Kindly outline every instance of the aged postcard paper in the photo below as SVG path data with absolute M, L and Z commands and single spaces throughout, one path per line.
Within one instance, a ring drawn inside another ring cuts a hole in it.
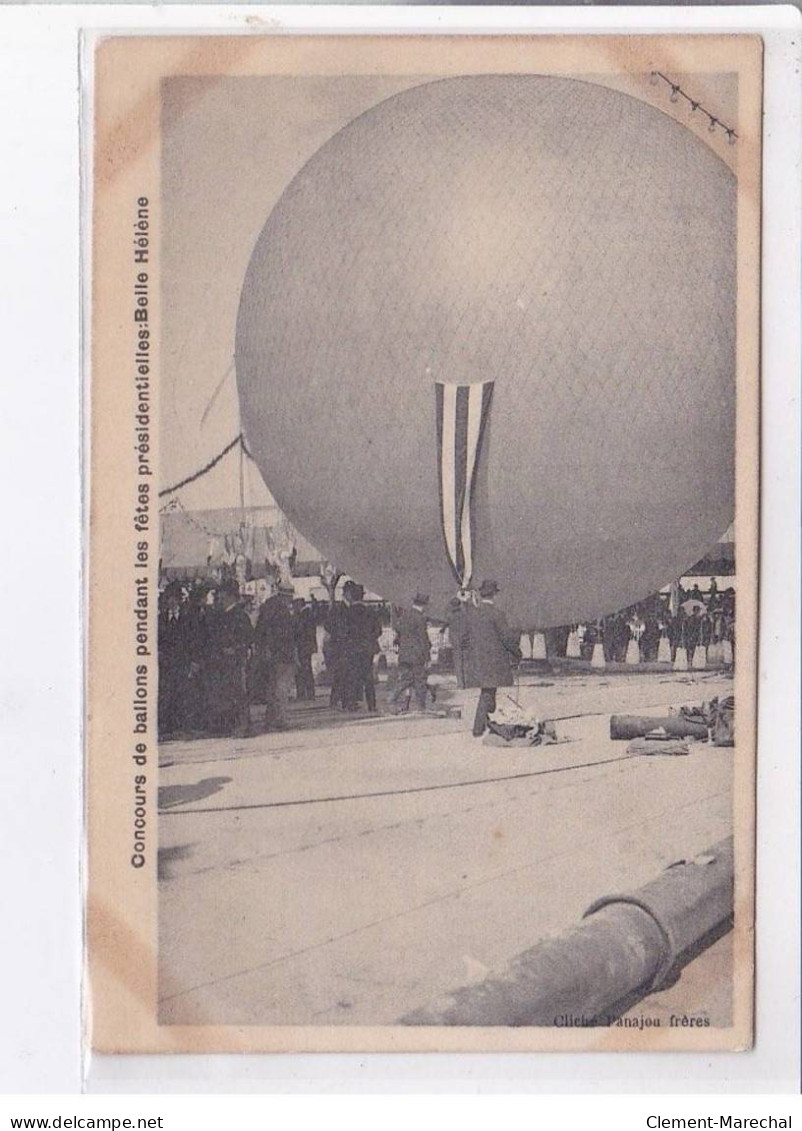
M 87 673 L 88 1029 L 98 1051 L 742 1050 L 752 1043 L 761 42 L 754 36 L 259 36 L 114 36 L 91 44 L 90 534 Z

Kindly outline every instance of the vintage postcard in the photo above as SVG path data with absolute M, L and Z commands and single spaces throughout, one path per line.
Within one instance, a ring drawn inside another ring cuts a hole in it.
M 87 678 L 87 1028 L 93 1049 L 106 1052 L 747 1049 L 752 1041 L 758 467 L 761 40 L 753 36 L 248 36 L 102 36 L 87 46 L 87 305 L 89 558 Z

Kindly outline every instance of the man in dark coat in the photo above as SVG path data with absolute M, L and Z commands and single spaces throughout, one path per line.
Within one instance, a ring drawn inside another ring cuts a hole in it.
M 717 581 L 715 577 L 710 577 L 709 582 L 708 596 L 707 598 L 708 610 L 712 610 L 716 608 L 719 598 Z
M 377 709 L 373 667 L 374 657 L 379 649 L 378 642 L 381 630 L 378 616 L 364 604 L 364 587 L 349 581 L 344 588 L 343 625 L 343 651 L 342 694 L 344 711 L 358 711 L 363 694 L 369 711 L 375 713 Z
M 603 632 L 602 621 L 595 623 L 589 623 L 585 626 L 585 630 L 580 649 L 581 658 L 586 661 L 591 661 L 596 643 L 603 643 Z
M 206 584 L 196 584 L 190 591 L 188 599 L 181 609 L 189 662 L 185 693 L 184 724 L 189 732 L 202 732 L 208 728 L 208 675 L 210 651 L 209 644 L 209 627 L 216 612 L 212 604 L 213 592 Z
M 284 730 L 287 726 L 286 709 L 295 680 L 295 638 L 292 609 L 293 589 L 281 582 L 275 593 L 261 606 L 255 630 L 255 639 L 262 679 L 265 687 L 265 725 L 267 729 Z
M 402 700 L 413 688 L 418 709 L 425 710 L 427 691 L 426 669 L 430 656 L 430 648 L 425 611 L 430 599 L 427 594 L 417 593 L 410 610 L 402 609 L 396 623 L 396 635 L 398 646 L 398 673 L 396 686 L 392 698 L 392 713 L 399 713 Z
M 253 636 L 251 623 L 240 601 L 239 587 L 234 579 L 223 582 L 218 592 L 218 604 L 208 622 L 207 646 L 208 650 L 207 692 L 210 725 L 215 733 L 240 736 L 247 733 L 249 724 L 249 701 L 247 689 L 247 663 Z
M 328 610 L 323 622 L 326 635 L 324 639 L 323 649 L 326 668 L 330 678 L 330 704 L 331 708 L 343 706 L 343 699 L 345 664 L 346 603 L 333 601 Z
M 479 686 L 481 690 L 473 726 L 473 735 L 480 738 L 486 728 L 488 715 L 496 710 L 496 692 L 498 687 L 508 687 L 513 685 L 513 667 L 521 658 L 519 645 L 520 635 L 519 630 L 510 628 L 504 614 L 494 606 L 494 598 L 499 589 L 497 581 L 485 580 L 479 590 L 480 602 L 478 606 L 467 608 L 467 641 L 469 686 Z
M 692 666 L 694 654 L 697 647 L 701 645 L 702 622 L 700 615 L 700 610 L 698 605 L 694 605 L 691 612 L 690 616 L 686 617 L 683 624 L 683 628 L 682 641 L 686 650 L 688 666 Z
M 631 630 L 626 613 L 621 612 L 616 619 L 615 658 L 616 662 L 621 663 L 625 663 L 629 643 L 631 636 Z
M 644 629 L 641 638 L 641 645 L 644 662 L 654 662 L 657 658 L 661 635 L 661 631 L 659 622 L 653 611 L 649 610 L 646 614 L 644 622 Z
M 618 645 L 618 614 L 613 614 L 604 618 L 602 624 L 602 634 L 601 638 L 603 645 L 605 659 L 608 663 L 616 661 L 616 649 Z
M 173 581 L 167 587 L 161 597 L 158 624 L 158 730 L 160 738 L 164 738 L 181 729 L 186 708 L 185 694 L 189 673 L 190 659 L 185 618 L 181 605 L 181 587 Z
M 317 650 L 316 613 L 312 605 L 300 598 L 293 601 L 293 617 L 295 640 L 295 655 L 296 669 L 295 673 L 296 697 L 298 701 L 313 701 L 315 697 L 315 683 L 312 665 L 312 657 Z
M 667 633 L 671 647 L 671 662 L 673 663 L 676 659 L 677 649 L 683 645 L 683 628 L 685 613 L 680 607 L 674 616 L 669 611 L 666 616 L 666 621 Z

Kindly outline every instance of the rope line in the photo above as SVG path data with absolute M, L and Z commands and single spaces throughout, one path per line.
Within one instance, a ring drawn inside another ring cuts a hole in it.
M 730 144 L 734 144 L 739 136 L 733 128 L 729 127 L 717 117 L 710 112 L 697 100 L 692 98 L 676 83 L 660 71 L 651 71 L 651 85 L 656 85 L 660 79 L 671 88 L 671 101 L 675 102 L 681 97 L 688 103 L 691 113 L 698 111 L 708 119 L 710 132 L 714 132 L 717 126 L 721 127 L 727 135 Z
M 163 996 L 159 1002 L 172 1001 L 211 986 L 216 986 L 226 982 L 283 964 L 374 928 L 457 897 L 462 893 L 473 891 L 512 876 L 576 854 L 582 851 L 574 845 L 539 858 L 481 877 L 477 880 L 440 893 L 421 903 L 411 905 L 367 923 L 362 923 L 338 935 L 326 938 L 256 965 L 229 973 Z M 702 798 L 696 798 L 680 805 L 678 810 L 685 810 L 717 798 L 721 794 L 714 793 Z M 617 827 L 616 832 L 627 832 L 641 826 L 643 821 L 639 819 Z M 676 806 L 668 810 L 660 810 L 656 816 L 677 812 Z
M 219 381 L 208 402 L 201 418 L 200 425 L 202 429 L 206 420 L 218 397 L 234 369 L 235 363 L 234 358 L 232 358 L 228 367 Z
M 159 810 L 159 816 L 219 813 L 270 809 L 395 796 L 469 787 L 487 784 L 496 784 L 605 765 L 612 764 L 639 757 L 639 755 L 626 754 L 614 758 L 510 775 L 458 782 L 354 794 L 239 805 L 184 809 L 172 808 Z
M 248 448 L 243 434 L 239 433 L 236 437 L 225 446 L 212 460 L 192 474 L 177 483 L 159 491 L 158 498 L 166 497 L 191 484 L 212 470 L 227 455 L 239 445 L 246 457 L 253 461 L 254 458 Z

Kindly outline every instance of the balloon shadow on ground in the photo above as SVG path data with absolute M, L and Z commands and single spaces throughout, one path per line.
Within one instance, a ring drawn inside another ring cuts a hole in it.
M 169 880 L 175 877 L 171 866 L 175 863 L 184 860 L 192 855 L 194 845 L 180 845 L 167 848 L 159 849 L 157 859 L 157 880 Z
M 158 795 L 159 810 L 169 809 L 184 804 L 203 800 L 219 792 L 224 786 L 232 780 L 230 777 L 212 777 L 193 784 L 168 786 L 159 788 Z

